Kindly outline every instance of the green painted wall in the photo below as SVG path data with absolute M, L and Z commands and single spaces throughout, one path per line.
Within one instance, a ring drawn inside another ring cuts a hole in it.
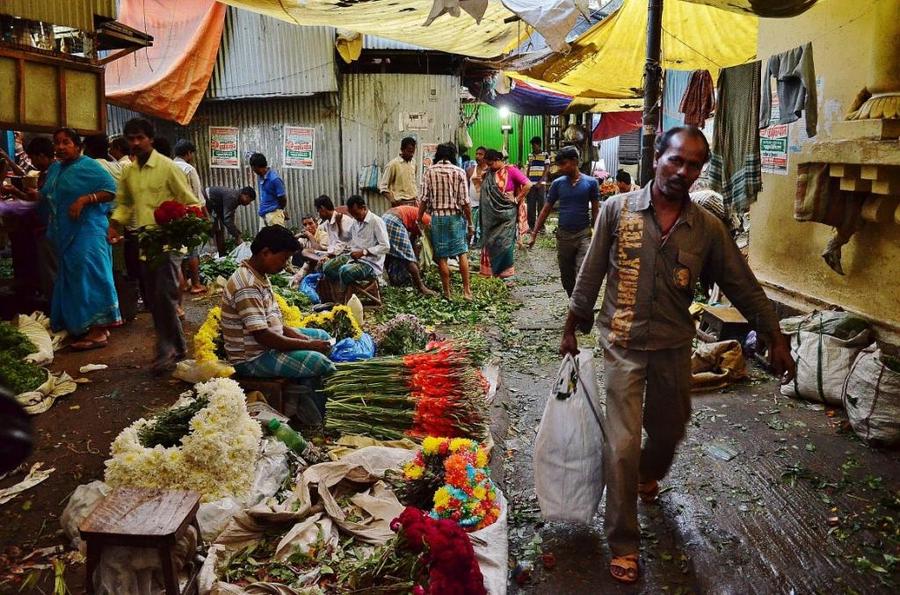
M 524 162 L 530 149 L 529 140 L 534 136 L 539 136 L 543 138 L 543 124 L 541 116 L 526 116 L 522 117 L 511 112 L 507 121 L 513 127 L 510 136 L 509 161 L 514 164 Z M 470 153 L 474 159 L 474 148 L 482 145 L 488 148 L 498 149 L 502 147 L 503 139 L 501 128 L 502 123 L 498 110 L 492 105 L 481 103 L 478 112 L 478 119 L 468 129 L 473 142 L 473 149 Z M 471 116 L 475 109 L 475 104 L 464 104 L 465 116 Z M 524 153 L 522 149 L 523 139 L 525 144 Z

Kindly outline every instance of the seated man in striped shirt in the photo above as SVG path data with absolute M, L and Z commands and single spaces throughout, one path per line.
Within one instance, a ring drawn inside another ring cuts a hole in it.
M 331 338 L 326 332 L 316 329 L 294 329 L 283 325 L 283 318 L 267 276 L 281 271 L 291 257 L 299 248 L 299 243 L 290 231 L 279 225 L 262 227 L 251 245 L 252 256 L 243 262 L 227 282 L 222 301 L 221 329 L 227 358 L 240 376 L 259 377 L 311 378 L 334 373 L 334 365 L 327 357 L 331 350 Z

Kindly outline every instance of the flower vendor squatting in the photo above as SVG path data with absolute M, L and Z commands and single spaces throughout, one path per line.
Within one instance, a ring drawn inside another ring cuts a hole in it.
M 221 309 L 221 330 L 228 362 L 233 365 L 239 375 L 253 377 L 281 377 L 295 379 L 319 377 L 333 373 L 335 369 L 328 356 L 331 350 L 331 336 L 320 329 L 293 328 L 286 325 L 268 276 L 280 272 L 299 247 L 299 243 L 290 231 L 278 224 L 262 227 L 251 245 L 252 256 L 243 262 L 228 280 L 223 295 Z
M 658 138 L 654 160 L 655 178 L 642 189 L 611 197 L 603 203 L 585 260 L 574 286 L 560 348 L 560 353 L 578 355 L 576 329 L 589 330 L 600 287 L 606 277 L 606 290 L 597 321 L 605 359 L 607 407 L 607 455 L 604 459 L 607 499 L 604 525 L 612 555 L 610 571 L 615 580 L 631 584 L 639 579 L 638 556 L 640 532 L 637 513 L 637 497 L 646 503 L 657 501 L 659 482 L 668 471 L 690 415 L 691 343 L 696 331 L 689 311 L 695 286 L 702 272 L 713 279 L 768 344 L 771 365 L 784 384 L 796 374 L 787 339 L 780 331 L 777 314 L 724 225 L 716 216 L 691 202 L 688 191 L 711 154 L 708 143 L 699 128 L 675 127 Z M 648 438 L 641 446 L 642 424 Z

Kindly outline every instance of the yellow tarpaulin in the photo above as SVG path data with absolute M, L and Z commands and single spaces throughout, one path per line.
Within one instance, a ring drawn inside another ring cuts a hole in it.
M 515 16 L 498 1 L 490 1 L 480 24 L 464 12 L 460 17 L 440 16 L 429 26 L 423 26 L 434 4 L 429 0 L 370 0 L 363 2 L 353 2 L 345 0 L 221 0 L 227 4 L 301 25 L 331 26 L 378 36 L 436 50 L 483 58 L 498 56 L 513 49 L 518 43 L 521 36 L 532 31 L 520 21 L 503 22 Z
M 646 49 L 647 5 L 646 0 L 625 0 L 623 6 L 615 13 L 593 27 L 573 43 L 570 53 L 560 54 L 527 70 L 507 73 L 510 77 L 575 96 L 580 104 L 594 104 L 593 111 L 620 111 L 642 96 L 642 83 Z M 670 1 L 664 3 L 662 47 L 662 68 L 683 70 L 706 69 L 716 75 L 719 68 L 741 64 L 756 59 L 758 18 L 753 15 L 727 11 L 692 2 Z

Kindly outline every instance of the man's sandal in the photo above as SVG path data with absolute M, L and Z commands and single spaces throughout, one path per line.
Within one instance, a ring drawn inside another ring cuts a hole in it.
M 658 482 L 654 480 L 647 482 L 638 482 L 638 494 L 642 502 L 648 504 L 655 503 L 658 499 L 660 491 Z
M 630 554 L 625 556 L 613 557 L 610 563 L 610 572 L 613 578 L 622 583 L 629 584 L 635 583 L 639 578 L 638 554 Z

